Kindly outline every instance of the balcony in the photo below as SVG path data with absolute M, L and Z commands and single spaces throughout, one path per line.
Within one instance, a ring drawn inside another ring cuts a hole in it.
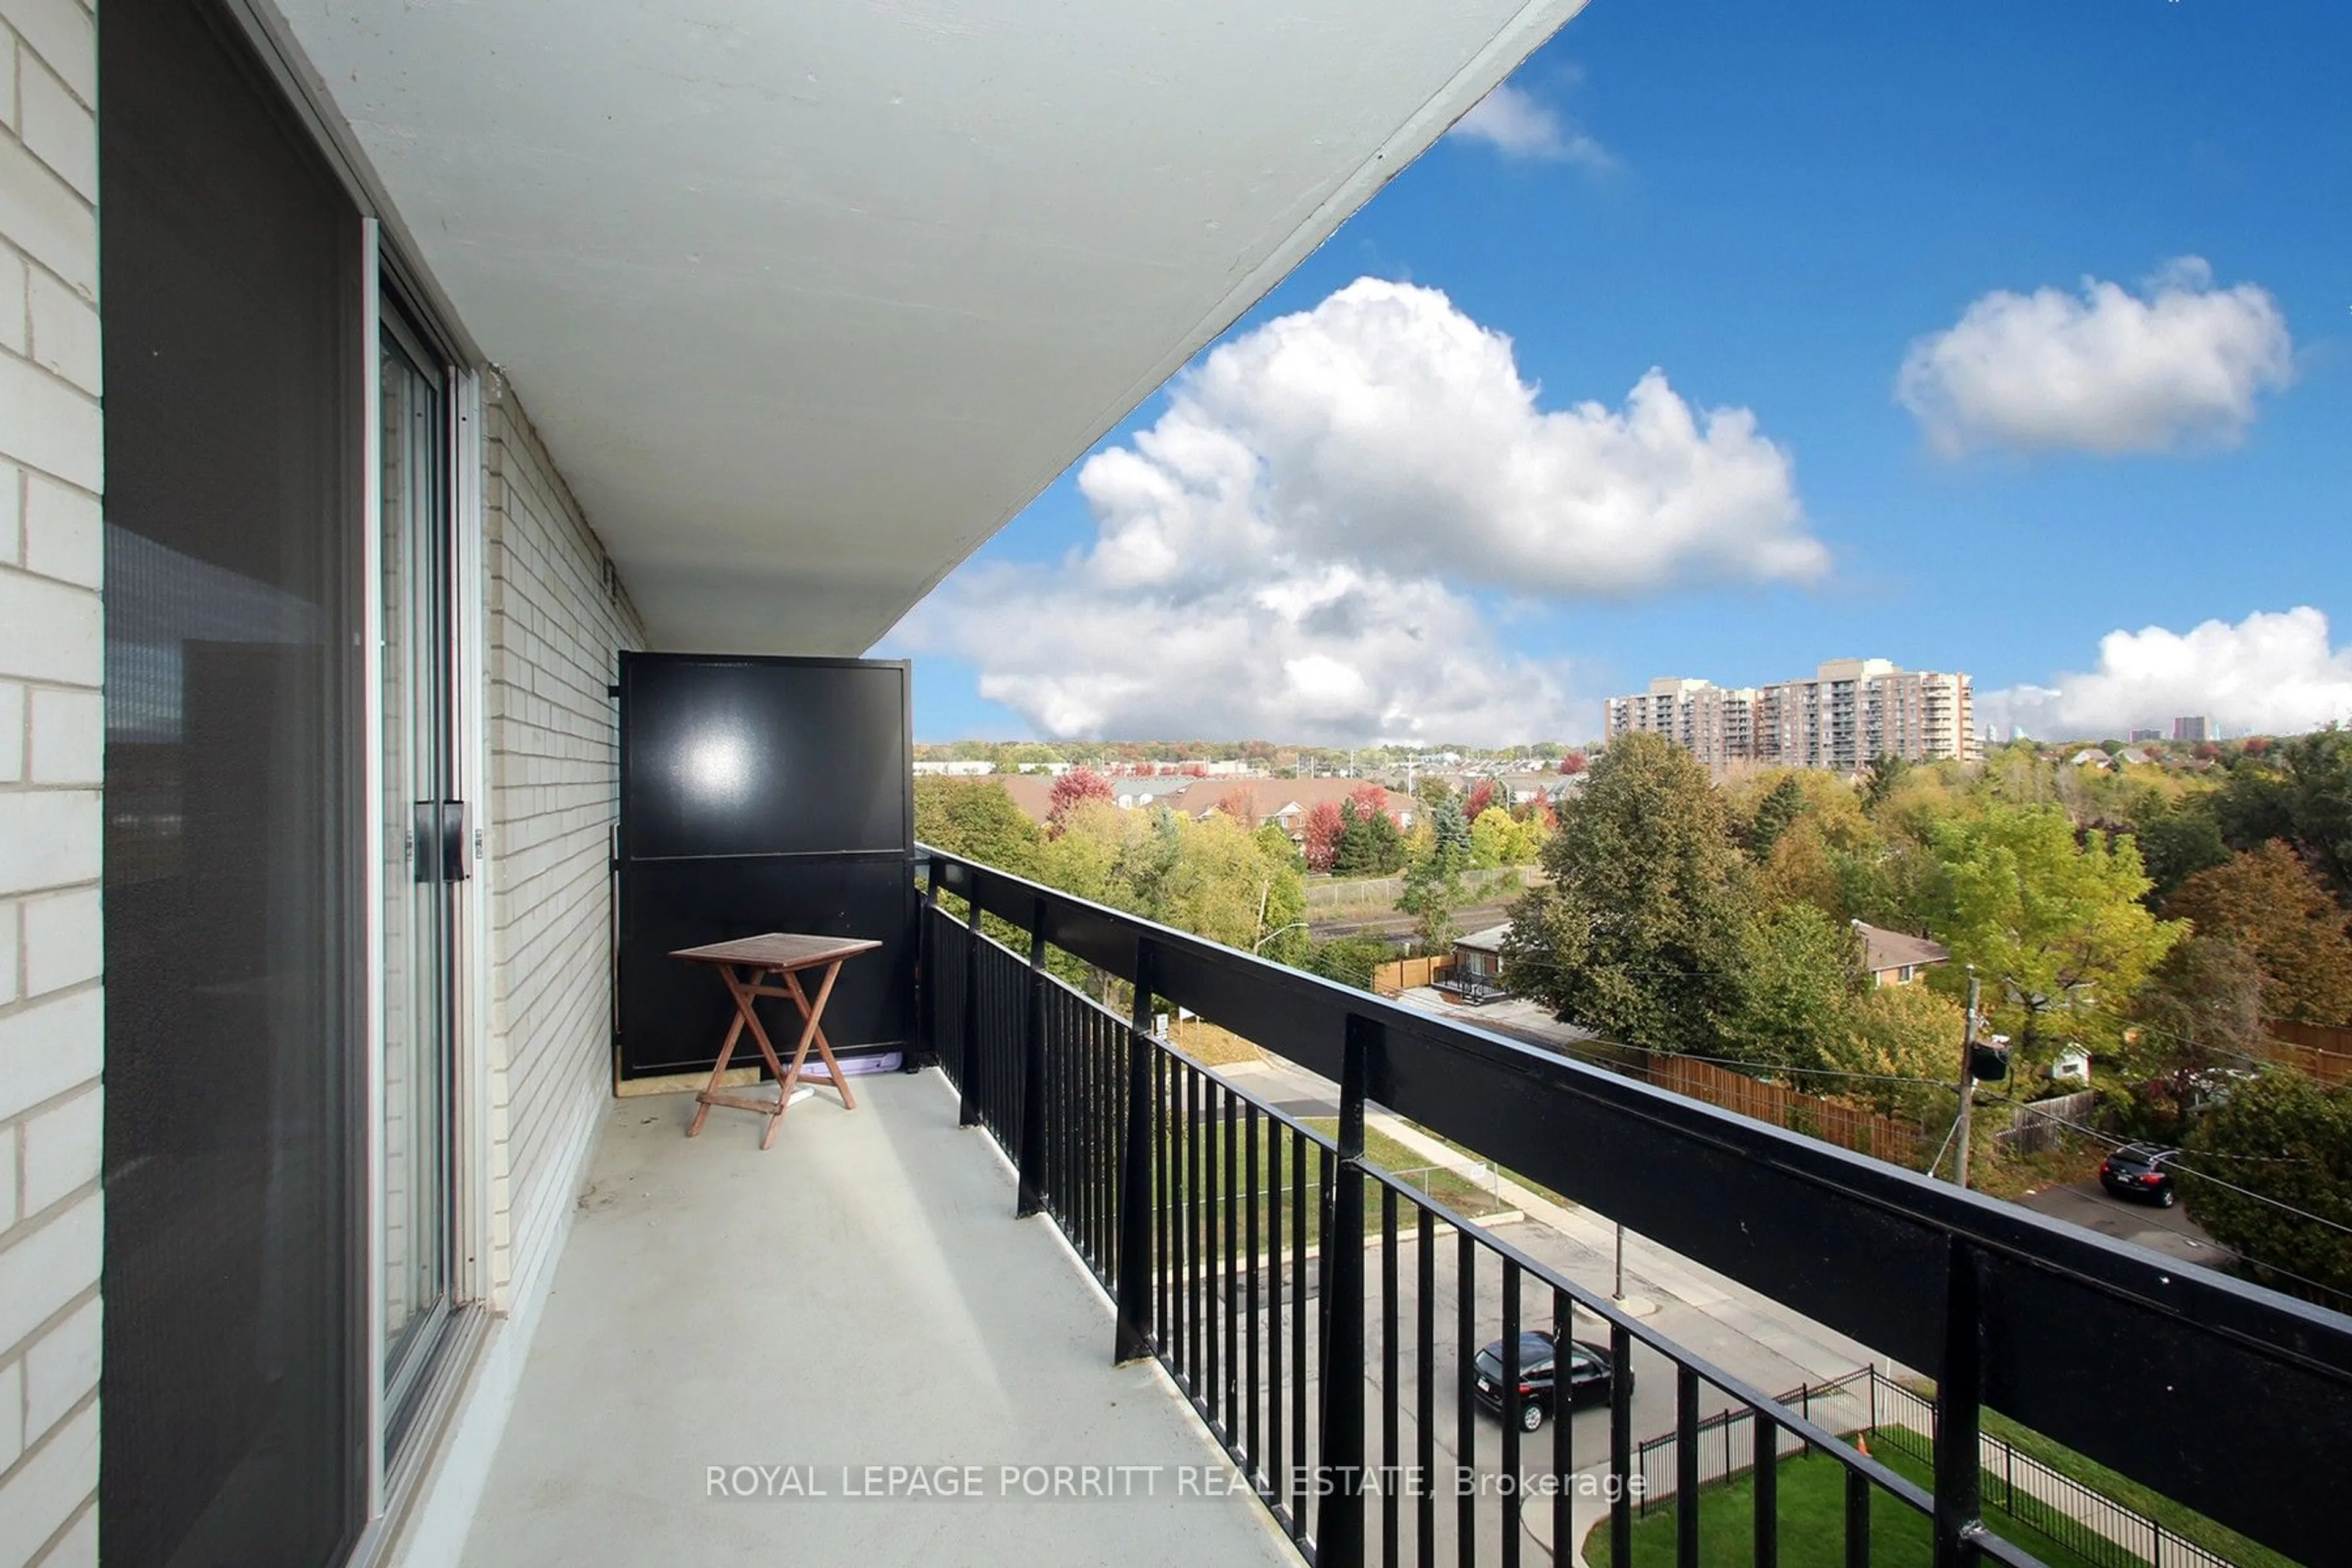
M 1909 1514 L 1937 1564 L 2042 1560 L 1987 1521 L 1980 1414 L 1993 1409 L 2304 1563 L 2340 1562 L 2339 1459 L 2352 1449 L 2352 1320 L 1356 992 L 933 851 L 924 876 L 919 1027 L 941 1072 L 857 1079 L 860 1110 L 844 1115 L 820 1089 L 763 1156 L 751 1125 L 720 1118 L 688 1143 L 678 1100 L 617 1101 L 467 1551 L 473 1564 L 676 1560 L 1405 1563 L 1573 1561 L 1589 1540 L 1627 1563 L 1643 1513 L 1670 1520 L 1678 1563 L 1699 1562 L 1703 1485 L 1769 1452 L 1833 1467 L 1847 1564 L 1873 1562 L 1874 1518 Z M 1475 1148 L 1566 1235 L 1621 1223 L 1645 1238 L 1636 1267 L 1697 1279 L 1713 1312 L 1648 1311 L 1507 1226 L 1486 1226 L 1366 1157 L 1381 1128 Z M 1812 1386 L 1785 1394 L 1731 1366 L 1718 1325 L 1735 1308 L 1772 1316 L 1756 1337 L 1895 1364 L 1935 1378 L 1939 1405 L 1899 1416 L 1931 1463 L 1861 1452 L 1849 1432 L 1886 1415 L 1874 1364 L 1863 1416 Z M 1592 1344 L 1622 1375 L 1570 1418 L 1528 1423 L 1527 1330 Z M 1205 1069 L 1150 1033 L 1159 1007 L 1194 1011 L 1286 1058 L 1261 1071 Z M 1775 1462 L 1756 1470 L 1736 1545 L 1764 1564 L 1795 1553 Z M 1074 958 L 1139 998 L 1123 1016 L 1057 976 Z M 977 1497 L 908 1495 L 921 1467 L 976 1467 Z M 1057 1468 L 1112 1496 L 1032 1496 Z M 1491 1413 L 1479 1400 L 1477 1352 L 1501 1344 Z M 2172 1543 L 2162 1562 L 2210 1563 Z
M 1180 1488 L 1232 1469 L 1152 1363 L 1112 1365 L 1103 1297 L 1050 1226 L 1014 1219 L 1011 1173 L 984 1138 L 958 1134 L 958 1099 L 936 1073 L 856 1079 L 858 1110 L 844 1113 L 828 1094 L 793 1108 L 774 1147 L 761 1152 L 755 1120 L 718 1111 L 697 1140 L 681 1136 L 695 1105 L 686 1094 L 613 1101 L 541 1329 L 463 1558 L 483 1568 L 683 1561 L 716 1567 L 735 1563 L 1156 1562 L 1181 1540 L 1195 1562 L 1242 1564 L 1295 1562 L 1264 1509 L 1242 1490 L 1207 1498 Z M 1055 1495 L 1057 1469 L 1067 1485 L 1112 1488 L 1113 1497 Z M 937 1495 L 966 1479 L 964 1467 L 979 1467 L 977 1497 Z M 923 1471 L 891 1481 L 890 1465 Z

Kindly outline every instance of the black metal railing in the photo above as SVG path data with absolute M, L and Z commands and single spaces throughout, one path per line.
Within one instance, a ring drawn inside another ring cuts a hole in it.
M 2201 1269 L 2187 1268 L 1947 1185 L 1126 915 L 953 856 L 929 851 L 920 931 L 926 1040 L 961 1092 L 964 1122 L 986 1128 L 1018 1165 L 1020 1212 L 1050 1214 L 1112 1298 L 1118 1358 L 1156 1357 L 1304 1555 L 1318 1564 L 1563 1562 L 1584 1524 L 1614 1565 L 1634 1561 L 1641 1425 L 1674 1434 L 1674 1559 L 1696 1568 L 1704 1511 L 1701 1432 L 1745 1428 L 1751 1506 L 1737 1525 L 1759 1565 L 1779 1562 L 1780 1453 L 1797 1447 L 1830 1460 L 1849 1565 L 1871 1562 L 1873 1511 L 1892 1507 L 1923 1520 L 1937 1565 L 2037 1561 L 1981 1520 L 1978 1418 L 1987 1405 L 2284 1553 L 2315 1564 L 2340 1552 L 2336 1477 L 2352 1444 L 2352 1320 Z M 1391 1116 L 1450 1139 L 1938 1381 L 1937 1431 L 1926 1485 L 1367 1160 L 1368 1119 Z M 1188 1009 L 1339 1084 L 1329 1129 L 1285 1110 L 1171 1048 L 1153 1029 L 1160 1005 Z M 1519 1356 L 1523 1329 L 1591 1345 L 1611 1368 L 1601 1409 L 1528 1414 L 1543 1392 Z M 1057 952 L 1108 979 L 1097 999 L 1049 973 Z

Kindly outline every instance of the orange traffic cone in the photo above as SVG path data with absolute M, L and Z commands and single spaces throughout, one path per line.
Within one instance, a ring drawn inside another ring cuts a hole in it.
M 1865 1435 L 1857 1432 L 1856 1442 L 1857 1452 L 1864 1457 L 1871 1457 Z

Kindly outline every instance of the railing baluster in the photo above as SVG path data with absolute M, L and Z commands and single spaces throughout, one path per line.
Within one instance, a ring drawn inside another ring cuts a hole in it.
M 1467 1568 L 1475 1563 L 1475 1358 L 1476 1352 L 1475 1299 L 1477 1248 L 1474 1236 L 1467 1229 L 1457 1229 L 1456 1334 L 1457 1373 L 1456 1385 L 1456 1463 L 1457 1562 Z
M 1213 1431 L 1216 1426 L 1215 1394 L 1218 1381 L 1214 1248 L 1217 1232 L 1217 1203 L 1213 1091 L 1205 1072 L 1188 1062 L 1192 1089 L 1192 1132 L 1195 1148 L 1195 1241 L 1192 1262 L 1194 1348 L 1192 1368 L 1195 1397 Z
M 1309 1462 L 1307 1414 L 1310 1363 L 1307 1357 L 1308 1292 L 1307 1287 L 1307 1159 L 1311 1143 L 1303 1131 L 1291 1129 L 1291 1216 L 1292 1237 L 1291 1278 L 1291 1400 L 1292 1471 L 1301 1484 L 1295 1489 L 1294 1535 L 1304 1540 L 1309 1530 L 1304 1482 Z
M 1150 1152 L 1151 1120 L 1151 1066 L 1155 1054 L 1148 1036 L 1155 952 L 1149 939 L 1139 938 L 1133 1012 L 1129 1035 L 1128 1089 L 1119 1197 L 1119 1226 L 1115 1361 L 1124 1363 L 1152 1355 L 1151 1309 L 1152 1278 L 1151 1239 L 1152 1177 Z
M 1202 1382 L 1202 1299 L 1206 1173 L 1202 1141 L 1205 1136 L 1202 1074 L 1190 1063 L 1177 1057 L 1182 1075 L 1184 1115 L 1183 1133 L 1186 1151 L 1184 1269 L 1186 1358 L 1184 1363 L 1186 1386 L 1196 1402 L 1206 1405 Z
M 1416 1568 L 1434 1568 L 1436 1501 L 1435 1451 L 1435 1251 L 1438 1238 L 1430 1211 L 1414 1205 L 1417 1254 L 1416 1411 L 1418 1485 L 1417 1502 Z
M 1948 1251 L 1943 1365 L 1939 1372 L 1935 1421 L 1934 1515 L 1934 1563 L 1937 1568 L 1962 1568 L 1975 1559 L 1968 1540 L 1981 1520 L 1980 1418 L 1983 1376 L 1983 1350 L 1979 1256 L 1968 1244 L 1954 1237 Z
M 941 864 L 935 858 L 926 860 L 922 901 L 918 918 L 917 966 L 918 984 L 918 1049 L 937 1060 L 939 1048 L 937 1016 L 940 977 L 939 970 L 938 899 L 941 876 Z M 918 1068 L 911 1050 L 905 1067 L 911 1071 Z
M 1158 1329 L 1161 1348 L 1172 1355 L 1181 1351 L 1175 1290 L 1176 1214 L 1181 1171 L 1181 1152 L 1176 1141 L 1180 1120 L 1173 1111 L 1177 1068 L 1173 1058 L 1154 1052 L 1154 1101 L 1157 1134 L 1155 1226 L 1159 1262 L 1154 1274 Z
M 1351 1013 L 1345 1026 L 1336 1164 L 1329 1163 L 1331 1196 L 1321 1237 L 1322 1273 L 1320 1370 L 1321 1438 L 1318 1472 L 1321 1496 L 1316 1536 L 1318 1568 L 1360 1568 L 1365 1551 L 1364 1309 L 1365 1202 L 1364 1139 L 1365 1100 L 1372 1059 L 1381 1047 L 1381 1026 Z
M 1528 1395 L 1521 1392 L 1528 1376 L 1520 1343 L 1521 1292 L 1520 1267 L 1515 1259 L 1503 1259 L 1501 1295 L 1502 1318 L 1503 1404 L 1500 1445 L 1500 1474 L 1502 1514 L 1499 1559 L 1503 1568 L 1517 1568 L 1520 1557 L 1521 1502 L 1517 1490 L 1520 1473 L 1522 1414 Z
M 1284 1123 L 1276 1121 L 1268 1126 L 1267 1226 L 1268 1341 L 1268 1480 L 1278 1511 L 1290 1507 L 1285 1443 L 1284 1323 L 1285 1276 L 1284 1188 L 1289 1164 L 1285 1156 L 1287 1131 Z M 1299 1310 L 1294 1298 L 1290 1310 Z
M 1229 1441 L 1238 1446 L 1241 1440 L 1240 1382 L 1239 1218 L 1236 1208 L 1244 1199 L 1237 1177 L 1238 1157 L 1234 1094 L 1229 1088 L 1221 1087 L 1219 1125 L 1223 1162 L 1224 1209 L 1223 1263 L 1224 1294 L 1223 1416 Z
M 1622 1323 L 1612 1322 L 1610 1339 L 1613 1373 L 1611 1388 L 1610 1452 L 1612 1471 L 1618 1481 L 1610 1518 L 1612 1564 L 1629 1565 L 1633 1562 L 1632 1538 L 1634 1500 L 1632 1494 L 1632 1335 Z
M 1384 1182 L 1381 1185 L 1381 1369 L 1382 1405 L 1381 1492 L 1382 1563 L 1392 1565 L 1399 1561 L 1401 1516 L 1398 1480 L 1402 1462 L 1399 1396 L 1399 1331 L 1398 1205 L 1396 1190 Z
M 1244 1447 L 1251 1468 L 1262 1463 L 1262 1443 L 1260 1289 L 1261 1251 L 1259 1109 L 1255 1102 L 1244 1100 L 1244 1164 L 1246 1193 L 1244 1221 L 1245 1302 Z
M 1687 1366 L 1676 1366 L 1676 1558 L 1678 1568 L 1697 1568 L 1699 1558 L 1699 1487 L 1700 1467 L 1698 1415 L 1699 1382 L 1696 1370 Z
M 1778 1568 L 1778 1424 L 1759 1409 L 1754 1411 L 1750 1427 L 1754 1435 L 1752 1466 L 1754 1517 L 1752 1555 L 1755 1568 Z
M 1024 1218 L 1038 1213 L 1045 1206 L 1047 1187 L 1045 1047 L 1048 977 L 1046 970 L 1045 905 L 1039 900 L 1033 914 L 1030 934 L 1028 1001 L 1024 1023 L 1023 1086 L 1016 1215 Z
M 981 1056 L 982 908 L 978 897 L 978 874 L 971 874 L 966 894 L 968 904 L 963 983 L 962 1053 L 959 1079 L 960 1103 L 959 1125 L 968 1127 L 981 1123 Z
M 1571 1391 L 1563 1380 L 1562 1368 L 1574 1345 L 1574 1301 L 1567 1291 L 1555 1285 L 1553 1289 L 1554 1362 L 1552 1497 L 1552 1550 L 1556 1563 L 1571 1549 L 1573 1505 L 1571 1480 L 1573 1474 L 1573 1404 Z
M 1871 1558 L 1870 1525 L 1872 1500 L 1872 1481 L 1860 1468 L 1848 1468 L 1845 1473 L 1844 1542 L 1844 1568 L 1869 1568 Z

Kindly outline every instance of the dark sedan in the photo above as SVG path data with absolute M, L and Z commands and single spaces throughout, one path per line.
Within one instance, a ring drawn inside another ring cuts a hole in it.
M 1531 1330 L 1519 1335 L 1519 1421 L 1524 1431 L 1538 1431 L 1548 1417 L 1556 1417 L 1563 1407 L 1559 1394 L 1559 1355 L 1551 1334 Z M 1616 1373 L 1611 1353 L 1603 1347 L 1583 1342 L 1572 1342 L 1568 1349 L 1565 1406 L 1610 1399 Z M 1500 1415 L 1505 1405 L 1504 1342 L 1498 1339 L 1480 1351 L 1475 1360 L 1476 1397 L 1486 1407 Z M 1629 1393 L 1633 1379 L 1630 1371 L 1625 1374 Z
M 2134 1143 L 2116 1148 L 2103 1160 L 2098 1173 L 2102 1185 L 2114 1195 L 2169 1208 L 2178 1201 L 2171 1164 L 2179 1151 L 2155 1144 Z

